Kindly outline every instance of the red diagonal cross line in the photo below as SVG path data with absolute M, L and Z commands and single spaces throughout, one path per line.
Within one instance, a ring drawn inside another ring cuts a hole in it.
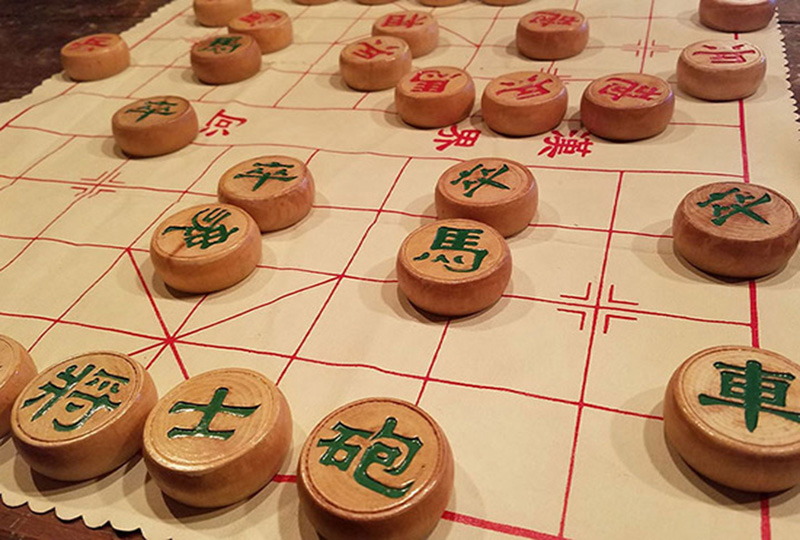
M 296 349 L 277 379 L 276 384 L 280 383 L 307 340 L 335 293 L 362 246 L 372 229 L 378 221 L 383 210 L 396 186 L 412 159 L 408 157 L 403 164 L 383 200 L 371 223 L 367 228 L 344 268 L 340 276 L 337 277 L 335 283 L 326 299 Z
M 470 58 L 466 63 L 463 68 L 466 71 L 475 59 L 485 42 L 487 38 L 496 24 L 501 13 L 503 9 L 498 7 L 486 31 L 475 48 Z

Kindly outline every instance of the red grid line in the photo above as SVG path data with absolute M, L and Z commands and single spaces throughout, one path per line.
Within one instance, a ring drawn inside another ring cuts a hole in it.
M 450 325 L 451 319 L 448 319 L 445 324 L 438 343 L 429 366 L 426 374 L 423 380 L 419 393 L 415 402 L 415 405 L 419 405 L 421 399 L 431 375 L 433 368 L 441 350 L 446 335 Z
M 567 540 L 562 535 L 556 536 L 524 528 L 491 521 L 461 514 L 449 511 L 444 512 L 442 519 L 486 530 L 498 532 L 511 536 L 536 540 Z
M 183 10 L 178 12 L 166 21 L 158 26 L 150 32 L 136 42 L 132 45 L 130 47 L 131 50 L 137 47 L 141 44 L 149 39 L 155 34 L 159 31 L 170 24 L 181 16 L 185 16 L 190 9 L 188 7 Z

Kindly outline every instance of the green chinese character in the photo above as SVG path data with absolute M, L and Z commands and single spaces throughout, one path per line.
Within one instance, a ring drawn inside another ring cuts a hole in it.
M 240 42 L 241 36 L 222 36 L 214 39 L 206 46 L 199 50 L 204 51 L 211 51 L 215 54 L 231 53 L 242 45 Z
M 458 178 L 450 182 L 452 186 L 461 183 L 465 191 L 464 197 L 471 198 L 478 189 L 484 186 L 490 186 L 498 189 L 509 190 L 510 187 L 494 179 L 503 174 L 509 170 L 508 166 L 504 164 L 499 168 L 490 169 L 484 168 L 481 163 L 469 170 L 460 171 Z M 477 179 L 467 180 L 473 173 L 479 170 L 479 176 Z M 491 173 L 495 173 L 490 176 L 487 176 Z
M 397 477 L 406 471 L 423 444 L 419 437 L 409 438 L 395 433 L 397 418 L 388 417 L 379 431 L 373 432 L 352 428 L 338 421 L 333 430 L 340 434 L 330 439 L 320 439 L 316 447 L 328 447 L 320 459 L 321 464 L 334 466 L 346 473 L 362 449 L 362 446 L 348 443 L 351 438 L 358 437 L 371 442 L 362 455 L 352 475 L 357 483 L 366 488 L 389 498 L 399 498 L 405 495 L 416 481 L 411 480 L 398 487 L 387 486 L 369 475 L 369 468 L 375 464 L 382 465 L 384 473 Z M 400 446 L 388 444 L 388 441 L 400 442 Z M 339 459 L 335 458 L 340 451 L 346 454 Z M 402 455 L 402 462 L 395 464 Z
M 206 249 L 214 245 L 226 242 L 229 236 L 240 229 L 237 226 L 229 230 L 222 222 L 232 214 L 223 208 L 207 208 L 198 212 L 192 217 L 190 226 L 170 226 L 165 229 L 162 235 L 179 230 L 184 232 L 184 241 L 187 248 L 200 245 L 200 249 Z
M 258 178 L 251 191 L 256 191 L 268 180 L 272 179 L 283 182 L 289 182 L 297 178 L 297 176 L 288 176 L 288 169 L 293 168 L 293 164 L 282 164 L 278 162 L 262 163 L 258 162 L 254 162 L 252 166 L 254 168 L 244 173 L 236 174 L 233 179 L 244 178 Z M 277 171 L 265 170 L 265 168 L 279 169 Z
M 755 212 L 752 208 L 759 205 L 765 204 L 771 201 L 770 195 L 766 193 L 756 200 L 755 196 L 743 193 L 741 193 L 739 188 L 735 187 L 727 191 L 714 193 L 710 194 L 708 200 L 696 204 L 703 209 L 711 204 L 714 216 L 711 220 L 716 226 L 721 226 L 731 217 L 738 214 L 742 214 L 760 223 L 769 225 L 768 221 L 760 215 Z M 727 205 L 717 204 L 733 194 L 736 202 Z M 746 204 L 744 204 L 748 201 L 753 201 Z
M 22 408 L 26 408 L 42 400 L 50 394 L 50 399 L 44 402 L 32 417 L 31 422 L 37 420 L 61 400 L 64 399 L 64 410 L 68 413 L 85 410 L 84 414 L 72 423 L 63 423 L 56 418 L 51 421 L 56 431 L 72 431 L 82 426 L 98 411 L 102 409 L 111 411 L 117 408 L 121 403 L 112 401 L 109 394 L 118 394 L 121 385 L 129 382 L 128 378 L 109 373 L 102 368 L 95 372 L 90 380 L 84 384 L 85 392 L 75 388 L 84 381 L 95 368 L 94 364 L 88 364 L 81 372 L 76 375 L 77 365 L 71 365 L 55 376 L 65 382 L 61 387 L 49 381 L 38 388 L 44 392 L 23 402 Z
M 436 263 L 441 262 L 448 271 L 462 273 L 468 273 L 478 270 L 483 260 L 488 254 L 488 250 L 482 249 L 476 249 L 481 235 L 484 231 L 480 229 L 460 229 L 443 226 L 438 228 L 436 235 L 431 245 L 430 250 L 437 250 L 462 252 L 461 254 L 453 256 L 452 261 L 444 254 L 440 254 L 430 261 Z M 431 253 L 427 251 L 412 259 L 416 261 L 423 261 L 431 258 Z M 464 260 L 465 254 L 472 254 L 472 261 L 469 265 Z M 452 266 L 453 262 L 463 267 L 470 266 L 465 269 Z
M 224 405 L 224 400 L 229 392 L 229 388 L 221 387 L 216 389 L 210 402 L 206 404 L 201 404 L 179 401 L 170 408 L 169 413 L 173 414 L 188 411 L 199 411 L 203 413 L 201 420 L 195 427 L 190 429 L 178 427 L 174 427 L 168 431 L 167 435 L 169 439 L 184 437 L 198 437 L 227 440 L 235 433 L 235 429 L 225 430 L 210 430 L 210 425 L 215 416 L 221 413 L 243 418 L 250 416 L 261 405 L 249 406 L 236 406 Z
M 140 115 L 136 120 L 137 123 L 145 119 L 153 114 L 167 116 L 175 114 L 175 111 L 171 111 L 171 107 L 175 107 L 179 104 L 166 101 L 156 101 L 146 100 L 144 104 L 138 107 L 126 110 L 125 113 L 139 113 Z
M 761 363 L 755 360 L 748 360 L 745 367 L 731 365 L 721 362 L 715 362 L 714 367 L 721 371 L 720 375 L 721 379 L 720 398 L 701 394 L 698 397 L 700 404 L 705 406 L 714 405 L 730 406 L 744 409 L 747 429 L 752 433 L 758 426 L 759 413 L 763 412 L 779 416 L 793 422 L 800 423 L 800 413 L 778 409 L 786 407 L 786 397 L 790 382 L 796 378 L 790 373 L 769 372 L 763 370 Z

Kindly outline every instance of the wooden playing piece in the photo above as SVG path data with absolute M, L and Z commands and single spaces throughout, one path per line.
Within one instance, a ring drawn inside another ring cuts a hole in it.
M 396 0 L 357 0 L 359 4 L 368 5 L 378 5 L 387 4 L 392 2 Z
M 241 15 L 251 12 L 253 9 L 252 0 L 194 0 L 193 3 L 194 12 L 198 23 L 204 26 L 215 27 L 221 27 L 225 26 L 233 19 Z
M 146 417 L 158 399 L 154 384 L 150 376 L 140 363 L 121 353 L 104 351 L 81 354 L 50 367 L 32 380 L 17 398 L 12 409 L 11 426 L 15 445 L 21 457 L 38 473 L 58 480 L 75 481 L 90 479 L 106 473 L 122 465 L 140 449 Z
M 407 236 L 399 249 L 396 265 L 398 284 L 401 290 L 414 305 L 430 313 L 446 316 L 459 316 L 474 313 L 492 305 L 500 298 L 510 279 L 512 267 L 511 254 L 506 241 L 500 233 L 487 224 L 467 219 L 446 219 L 422 226 Z
M 259 72 L 261 65 L 261 49 L 254 39 L 247 35 L 223 35 L 207 38 L 197 43 L 192 47 L 190 56 L 192 68 L 195 74 L 200 81 L 210 84 L 226 84 L 238 82 L 251 77 Z
M 315 191 L 313 177 L 303 162 L 287 156 L 270 155 L 251 158 L 232 167 L 223 174 L 218 185 L 219 202 L 236 206 L 244 210 L 253 217 L 262 232 L 278 230 L 289 226 L 299 221 L 309 213 L 313 202 Z
M 673 218 L 674 248 L 691 264 L 709 273 L 736 278 L 749 278 L 767 275 L 780 269 L 791 258 L 800 240 L 800 222 L 796 208 L 789 200 L 779 193 L 763 186 L 736 182 L 720 182 L 702 186 L 689 192 L 679 204 Z
M 229 368 L 206 372 L 188 379 L 174 388 L 159 401 L 148 418 L 144 428 L 143 454 L 148 471 L 162 491 L 170 497 L 187 505 L 208 508 L 228 505 L 248 497 L 269 483 L 284 461 L 291 443 L 292 419 L 288 403 L 280 390 L 262 374 L 247 369 Z
M 183 98 L 175 96 L 156 96 L 136 101 L 120 108 L 112 117 L 112 131 L 117 144 L 124 153 L 137 157 L 156 156 L 176 151 L 190 144 L 198 133 L 198 122 L 196 114 L 190 103 Z
M 431 7 L 445 7 L 455 5 L 465 0 L 419 0 L 419 3 L 424 6 Z
M 253 11 L 235 18 L 228 23 L 228 33 L 247 35 L 254 39 L 263 54 L 277 51 L 285 48 L 293 42 L 293 29 L 291 19 L 285 11 L 271 9 L 267 10 Z
M 495 6 L 511 6 L 525 3 L 530 0 L 481 0 L 485 4 Z
M 473 159 L 450 167 L 439 178 L 435 193 L 435 203 L 438 220 L 457 218 L 471 219 L 490 225 L 506 238 L 526 229 L 536 212 L 538 203 L 538 190 L 532 174 L 526 167 L 512 160 L 502 158 L 487 157 Z
M 443 431 L 427 413 L 410 403 L 392 398 L 371 398 L 354 402 L 337 409 L 322 420 L 310 433 L 302 449 L 299 461 L 297 484 L 301 508 L 319 534 L 327 540 L 423 540 L 432 531 L 447 506 L 453 488 L 454 464 L 451 449 Z
M 595 80 L 585 89 L 581 103 L 581 119 L 584 126 L 593 134 L 607 139 L 625 141 L 644 139 L 659 134 L 669 125 L 674 109 L 674 96 L 669 84 L 661 78 L 651 75 L 635 73 L 622 73 L 605 76 Z
M 758 30 L 767 26 L 771 20 L 775 11 L 776 0 L 700 0 L 699 7 L 699 16 L 701 23 L 710 28 L 726 32 L 748 32 Z
M 395 86 L 403 76 L 411 70 L 412 55 L 408 45 L 402 39 L 389 36 L 374 36 L 361 39 L 346 46 L 340 53 L 339 64 L 342 77 L 348 86 L 356 90 L 365 91 L 371 91 L 387 89 Z
M 250 215 L 236 206 L 212 203 L 190 207 L 180 211 L 161 222 L 154 231 L 150 245 L 150 257 L 156 272 L 166 284 L 180 291 L 192 293 L 207 293 L 227 288 L 246 278 L 255 268 L 261 258 L 261 238 L 258 226 Z
M 667 388 L 664 400 L 664 426 L 666 438 L 686 462 L 699 473 L 725 486 L 746 491 L 770 492 L 788 489 L 800 483 L 800 370 L 800 366 L 775 352 L 744 346 L 718 346 L 698 352 L 685 361 L 674 373 Z
M 303 5 L 321 5 L 329 3 L 334 1 L 336 0 L 293 0 L 295 3 Z
M 586 47 L 589 37 L 589 30 L 588 21 L 580 12 L 563 9 L 550 9 L 548 10 L 531 12 L 520 18 L 516 30 L 516 44 L 520 53 L 529 58 L 539 60 L 554 60 L 567 58 L 577 55 Z
M 475 101 L 475 87 L 471 77 L 466 71 L 453 67 L 432 67 L 415 71 L 404 76 L 395 88 L 395 107 L 402 120 L 415 127 L 425 128 L 444 127 L 458 122 L 469 116 Z
M 12 407 L 17 397 L 25 387 L 37 374 L 37 369 L 32 359 L 25 348 L 21 344 L 9 337 L 0 334 L 0 437 L 7 435 L 10 430 L 10 423 Z
M 705 100 L 718 101 L 738 100 L 754 94 L 765 77 L 766 71 L 766 60 L 761 50 L 749 42 L 729 40 L 704 40 L 687 46 L 680 55 L 677 66 L 677 78 L 679 88 L 688 94 Z
M 523 71 L 502 75 L 492 80 L 486 87 L 482 96 L 481 107 L 484 120 L 490 128 L 501 134 L 515 136 L 526 136 L 540 134 L 551 130 L 560 124 L 566 112 L 568 100 L 566 88 L 557 76 L 541 72 Z
M 435 17 L 429 13 L 418 11 L 400 11 L 386 14 L 375 21 L 372 27 L 372 36 L 390 36 L 404 40 L 408 45 L 411 51 L 412 57 L 416 58 L 432 52 L 438 45 L 439 28 Z
M 107 78 L 123 71 L 130 65 L 130 53 L 127 45 L 118 34 L 102 33 L 84 36 L 69 42 L 61 48 L 60 55 L 62 66 L 68 77 L 77 81 L 91 81 Z

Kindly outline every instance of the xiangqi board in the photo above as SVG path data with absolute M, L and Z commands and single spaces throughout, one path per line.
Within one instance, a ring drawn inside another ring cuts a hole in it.
M 686 96 L 675 87 L 676 62 L 684 46 L 721 35 L 699 25 L 695 0 L 532 2 L 504 8 L 469 2 L 432 10 L 407 1 L 372 7 L 341 0 L 326 5 L 256 2 L 255 9 L 281 9 L 293 19 L 294 44 L 265 56 L 258 75 L 225 87 L 202 84 L 191 76 L 190 45 L 216 32 L 196 24 L 189 1 L 179 0 L 124 36 L 131 52 L 131 67 L 108 79 L 77 84 L 59 74 L 27 98 L 0 107 L 0 144 L 9 149 L 0 160 L 0 286 L 2 331 L 27 347 L 40 370 L 86 350 L 118 350 L 146 366 L 162 396 L 188 376 L 223 367 L 252 368 L 276 382 L 293 410 L 293 448 L 274 481 L 245 502 L 208 513 L 186 512 L 163 498 L 140 458 L 98 480 L 66 486 L 35 479 L 7 440 L 0 447 L 0 492 L 7 505 L 29 504 L 37 512 L 55 508 L 60 517 L 142 531 L 150 538 L 248 537 L 313 538 L 312 526 L 298 512 L 296 466 L 303 441 L 319 421 L 336 408 L 358 399 L 385 395 L 420 405 L 446 432 L 455 460 L 454 494 L 432 538 L 559 538 L 586 540 L 628 537 L 706 539 L 794 538 L 800 529 L 800 503 L 794 490 L 769 498 L 747 496 L 708 484 L 665 446 L 661 402 L 672 371 L 695 352 L 722 344 L 761 346 L 796 360 L 799 285 L 796 257 L 776 275 L 759 280 L 728 282 L 709 277 L 673 254 L 670 223 L 677 204 L 694 188 L 714 182 L 753 181 L 798 202 L 797 130 L 787 90 L 780 39 L 776 24 L 745 37 L 767 57 L 767 77 L 754 95 L 742 101 L 710 103 Z M 499 156 L 523 164 L 533 173 L 539 192 L 538 213 L 529 227 L 509 240 L 513 264 L 511 283 L 498 303 L 477 315 L 449 320 L 423 316 L 398 291 L 394 266 L 399 245 L 410 232 L 433 221 L 435 181 L 451 166 L 481 156 Z M 470 73 L 479 97 L 490 80 L 505 73 L 545 70 L 563 79 L 569 97 L 565 121 L 545 134 L 520 138 L 502 137 L 486 126 L 477 107 L 460 123 L 427 130 L 408 127 L 397 117 L 392 89 L 367 94 L 348 89 L 337 74 L 340 49 L 370 35 L 374 20 L 403 8 L 434 13 L 441 29 L 438 48 L 413 62 L 415 69 L 452 66 Z M 218 178 L 239 162 L 268 155 L 290 156 L 314 171 L 316 202 L 307 217 L 292 227 L 262 236 L 262 258 L 252 275 L 231 289 L 207 295 L 178 295 L 157 279 L 147 250 L 154 228 L 165 218 L 190 206 L 216 204 Z M 592 80 L 616 73 L 642 73 L 668 80 L 675 95 L 675 114 L 661 135 L 631 144 L 610 143 L 589 134 L 577 119 L 581 93 Z M 128 159 L 114 146 L 110 117 L 124 105 L 154 96 L 182 96 L 196 109 L 200 133 L 191 145 L 159 158 Z M 590 39 L 581 54 L 559 61 L 532 61 L 516 53 L 514 28 L 524 14 L 553 7 L 581 11 L 589 21 Z

